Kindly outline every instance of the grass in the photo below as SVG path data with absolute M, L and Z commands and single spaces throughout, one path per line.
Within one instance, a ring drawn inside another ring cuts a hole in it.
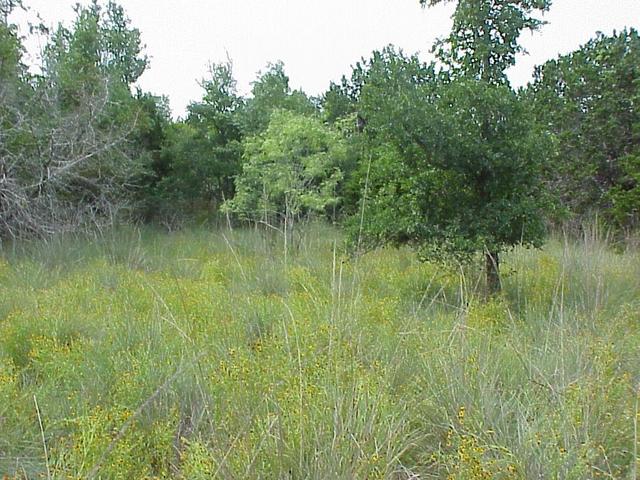
M 420 263 L 410 250 L 381 249 L 353 259 L 343 253 L 339 231 L 317 226 L 306 232 L 299 248 L 284 266 L 281 243 L 257 232 L 196 230 L 170 234 L 149 230 L 120 230 L 92 240 L 68 237 L 6 249 L 0 260 L 0 473 L 9 478 L 159 478 L 468 479 L 637 478 L 640 363 L 640 260 L 636 251 L 617 253 L 602 239 L 551 240 L 542 251 L 516 249 L 504 256 L 504 296 L 486 303 L 479 300 L 478 273 L 472 269 L 448 270 L 434 264 Z

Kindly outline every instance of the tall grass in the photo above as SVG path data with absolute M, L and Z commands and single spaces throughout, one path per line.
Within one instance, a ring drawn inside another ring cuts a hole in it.
M 0 473 L 17 478 L 301 478 L 371 479 L 482 478 L 636 478 L 638 469 L 638 402 L 640 375 L 640 259 L 635 251 L 617 253 L 597 235 L 577 241 L 554 239 L 541 251 L 516 249 L 504 257 L 504 295 L 486 304 L 479 299 L 479 273 L 472 268 L 450 269 L 418 261 L 410 250 L 380 249 L 355 259 L 344 252 L 339 232 L 319 224 L 308 229 L 285 265 L 279 239 L 258 232 L 196 230 L 167 234 L 152 230 L 119 230 L 91 239 L 64 237 L 8 249 L 0 261 Z

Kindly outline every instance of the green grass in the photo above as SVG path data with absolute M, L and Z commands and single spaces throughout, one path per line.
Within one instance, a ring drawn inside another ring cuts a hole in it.
M 552 479 L 635 478 L 638 470 L 638 408 L 640 373 L 640 258 L 636 252 L 615 253 L 605 242 L 592 238 L 577 242 L 550 241 L 542 251 L 518 249 L 504 256 L 504 296 L 485 304 L 479 300 L 479 274 L 472 269 L 448 270 L 434 264 L 419 263 L 411 250 L 382 249 L 354 259 L 344 254 L 339 232 L 318 226 L 306 231 L 299 248 L 284 266 L 281 242 L 257 232 L 196 230 L 180 233 L 122 230 L 92 240 L 65 237 L 8 248 L 0 259 L 0 473 L 12 478 L 185 478 L 361 479 L 494 478 Z

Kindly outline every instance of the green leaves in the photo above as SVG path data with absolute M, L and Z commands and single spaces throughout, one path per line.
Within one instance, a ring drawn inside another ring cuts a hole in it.
M 85 222 L 94 224 L 113 221 L 119 212 L 130 208 L 135 180 L 141 177 L 145 155 L 130 143 L 136 127 L 140 105 L 132 95 L 131 84 L 143 73 L 147 59 L 142 55 L 139 32 L 130 26 L 122 8 L 110 1 L 104 9 L 95 1 L 86 6 L 76 5 L 76 19 L 70 28 L 60 27 L 49 38 L 44 51 L 40 75 L 30 75 L 20 63 L 22 48 L 13 28 L 0 20 L 0 136 L 6 139 L 0 147 L 0 169 L 7 180 L 1 185 L 0 237 L 45 234 L 76 228 Z M 17 3 L 4 1 L 2 6 L 9 7 Z
M 56 85 L 62 91 L 61 102 L 70 108 L 77 106 L 84 96 L 98 95 L 107 89 L 120 103 L 130 97 L 130 87 L 143 73 L 147 65 L 147 58 L 142 53 L 142 46 L 139 30 L 132 27 L 121 6 L 110 1 L 104 9 L 97 1 L 85 7 L 76 5 L 76 17 L 72 29 L 60 25 L 45 50 L 44 72 L 49 82 Z
M 273 224 L 289 219 L 297 219 L 312 212 L 323 212 L 326 208 L 337 204 L 339 199 L 336 193 L 338 183 L 342 180 L 342 166 L 346 153 L 346 148 L 339 134 L 331 130 L 315 118 L 284 111 L 274 111 L 265 132 L 245 140 L 243 171 L 236 179 L 236 197 L 226 204 L 226 208 L 238 214 L 243 218 Z
M 505 73 L 506 69 L 515 64 L 515 56 L 524 50 L 518 42 L 522 30 L 536 31 L 544 22 L 533 15 L 537 12 L 543 13 L 550 8 L 552 0 L 459 0 L 453 18 L 453 29 L 448 37 L 437 42 L 433 48 L 439 59 L 447 65 L 453 75 L 458 76 L 462 75 L 497 84 L 504 84 L 508 83 Z M 451 0 L 419 0 L 422 5 L 433 6 Z
M 593 209 L 608 211 L 614 208 L 616 221 L 625 227 L 637 221 L 636 209 L 621 200 L 625 192 L 636 188 L 633 163 L 627 160 L 640 152 L 640 117 L 637 106 L 640 102 L 640 38 L 636 30 L 630 29 L 608 37 L 601 34 L 576 51 L 548 62 L 537 69 L 534 81 L 525 92 L 532 104 L 541 128 L 549 129 L 557 138 L 553 169 L 548 174 L 548 184 L 569 210 L 578 215 L 586 215 Z M 621 210 L 623 205 L 628 205 L 628 211 Z
M 419 61 L 388 49 L 373 56 L 366 74 L 359 105 L 360 113 L 366 118 L 372 162 L 369 183 L 370 191 L 364 215 L 364 238 L 374 243 L 386 242 L 414 244 L 426 255 L 465 257 L 479 250 L 499 251 L 519 243 L 539 245 L 544 235 L 540 178 L 545 140 L 536 135 L 526 107 L 508 87 L 468 78 L 454 79 L 436 75 L 431 67 L 421 65 Z
M 209 213 L 225 199 L 233 196 L 233 177 L 240 172 L 242 149 L 241 113 L 244 106 L 243 100 L 237 93 L 231 61 L 209 66 L 209 75 L 200 82 L 203 92 L 201 100 L 189 104 L 187 119 L 168 126 L 161 154 L 154 168 L 155 178 L 151 186 L 155 209 L 152 216 L 165 219 L 175 216 L 186 218 L 195 213 Z
M 281 61 L 267 66 L 267 70 L 259 74 L 259 78 L 252 84 L 252 96 L 247 102 L 243 117 L 243 131 L 248 135 L 254 135 L 267 129 L 272 112 L 279 109 L 292 111 L 304 115 L 311 115 L 316 113 L 316 109 L 308 97 L 301 91 L 292 91 L 289 84 L 289 79 L 284 70 L 284 65 Z

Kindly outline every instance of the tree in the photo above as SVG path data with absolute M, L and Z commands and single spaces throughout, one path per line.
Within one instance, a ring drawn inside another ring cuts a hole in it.
M 0 0 L 0 22 L 6 26 L 10 25 L 8 20 L 9 16 L 16 7 L 22 7 L 22 0 Z
M 138 108 L 130 90 L 131 84 L 143 71 L 147 61 L 141 54 L 141 45 L 138 31 L 130 27 L 122 9 L 111 1 L 104 11 L 96 1 L 86 7 L 76 7 L 76 19 L 71 30 L 60 26 L 45 48 L 41 75 L 31 76 L 22 72 L 14 98 L 3 102 L 3 109 L 11 120 L 2 122 L 2 136 L 12 139 L 4 145 L 0 162 L 3 178 L 0 188 L 2 203 L 0 236 L 39 235 L 77 227 L 84 222 L 112 221 L 117 212 L 129 205 L 135 185 L 131 182 L 139 175 L 142 165 L 129 141 L 138 117 Z
M 636 225 L 639 219 L 640 207 L 637 202 L 640 174 L 638 158 L 640 154 L 640 113 L 637 106 L 640 101 L 640 39 L 637 30 L 630 29 L 608 36 L 600 34 L 572 53 L 560 56 L 536 68 L 534 79 L 523 94 L 531 103 L 536 117 L 540 125 L 551 130 L 557 139 L 552 165 L 547 177 L 548 186 L 560 200 L 562 205 L 576 216 L 582 217 L 596 210 L 625 227 Z
M 431 242 L 439 237 L 446 250 L 462 252 L 484 248 L 486 257 L 487 290 L 492 293 L 499 289 L 499 251 L 516 243 L 515 228 L 522 226 L 520 238 L 523 243 L 538 244 L 540 235 L 539 218 L 532 195 L 537 189 L 537 172 L 529 140 L 532 126 L 527 122 L 518 100 L 508 86 L 505 70 L 514 64 L 516 55 L 523 50 L 517 40 L 524 29 L 535 31 L 544 23 L 533 15 L 547 11 L 552 0 L 459 0 L 453 18 L 453 29 L 447 38 L 436 42 L 433 49 L 446 68 L 440 73 L 431 93 L 419 98 L 414 107 L 406 108 L 406 95 L 395 99 L 396 105 L 386 105 L 393 112 L 403 111 L 403 116 L 399 119 L 400 131 L 396 126 L 387 128 L 411 172 L 418 176 L 437 172 L 446 182 L 424 180 L 425 184 L 441 190 L 443 195 L 433 199 L 435 208 L 416 205 L 417 211 L 432 214 L 437 220 L 426 219 L 436 227 L 425 226 L 413 239 Z M 451 214 L 441 200 L 451 185 L 456 185 L 455 196 L 473 203 L 463 202 L 465 209 L 446 219 L 444 214 Z M 425 170 L 415 171 L 407 161 L 417 149 L 426 159 Z M 433 6 L 449 0 L 419 0 L 423 6 Z M 415 222 L 410 222 L 403 236 L 416 228 Z M 416 115 L 415 106 L 423 104 L 423 110 Z M 518 132 L 522 141 L 508 137 Z M 420 83 L 418 79 L 410 79 L 408 85 Z M 424 106 L 424 98 L 431 98 L 431 103 Z M 525 180 L 524 184 L 518 187 L 516 180 Z M 444 120 L 459 128 L 451 129 Z M 521 172 L 527 172 L 528 178 L 521 177 Z M 455 95 L 469 95 L 460 99 Z M 470 218 L 468 212 L 476 212 Z
M 225 205 L 228 210 L 236 213 L 242 218 L 273 227 L 281 227 L 285 240 L 285 249 L 292 242 L 295 222 L 313 212 L 323 212 L 340 201 L 335 191 L 342 178 L 341 165 L 345 155 L 345 148 L 341 136 L 324 125 L 316 118 L 281 110 L 273 113 L 268 127 L 264 133 L 247 139 L 245 143 L 243 170 L 236 180 L 236 197 Z
M 231 62 L 210 65 L 209 76 L 200 83 L 204 91 L 202 99 L 189 105 L 186 120 L 169 128 L 166 142 L 163 151 L 165 170 L 157 185 L 157 195 L 163 199 L 162 206 L 165 213 L 195 213 L 199 210 L 214 208 L 226 199 L 232 197 L 234 189 L 233 178 L 240 170 L 242 147 L 241 113 L 244 106 L 243 100 L 237 93 Z
M 135 96 L 135 100 L 138 110 L 136 125 L 130 137 L 133 157 L 138 159 L 143 167 L 138 178 L 133 181 L 139 187 L 136 192 L 136 215 L 148 222 L 155 218 L 162 203 L 161 195 L 159 193 L 161 180 L 169 174 L 170 170 L 169 156 L 164 152 L 169 139 L 169 130 L 173 126 L 168 98 L 143 92 L 138 89 Z
M 45 50 L 43 74 L 35 83 L 35 92 L 41 103 L 38 117 L 44 124 L 37 129 L 38 142 L 51 142 L 47 135 L 41 136 L 40 132 L 55 132 L 57 147 L 46 160 L 46 176 L 43 169 L 42 182 L 51 195 L 57 195 L 71 205 L 99 214 L 131 199 L 130 193 L 134 188 L 133 181 L 143 166 L 139 158 L 132 157 L 137 148 L 130 143 L 140 115 L 140 106 L 132 95 L 131 86 L 140 77 L 147 65 L 147 60 L 143 53 L 139 30 L 131 27 L 121 7 L 110 0 L 104 8 L 95 0 L 86 7 L 76 6 L 76 16 L 71 30 L 60 25 Z
M 44 75 L 50 85 L 58 88 L 60 108 L 72 108 L 78 106 L 87 97 L 107 94 L 111 102 L 111 112 L 114 117 L 130 116 L 128 109 L 132 104 L 131 85 L 142 75 L 147 65 L 147 58 L 142 53 L 142 45 L 139 31 L 132 27 L 121 6 L 109 0 L 105 9 L 96 0 L 87 6 L 75 5 L 76 17 L 71 30 L 60 24 L 44 51 Z
M 535 12 L 546 12 L 550 7 L 553 0 L 459 0 L 453 18 L 453 27 L 449 37 L 436 43 L 434 47 L 438 57 L 454 72 L 491 83 L 508 83 L 505 73 L 506 69 L 515 64 L 516 55 L 524 49 L 518 42 L 522 30 L 536 31 L 544 23 L 534 16 Z M 433 6 L 451 0 L 419 0 L 423 6 Z
M 248 136 L 264 131 L 268 125 L 271 113 L 276 110 L 286 110 L 305 115 L 313 115 L 316 111 L 315 106 L 303 92 L 298 90 L 292 91 L 289 84 L 289 79 L 284 70 L 284 65 L 281 61 L 267 65 L 267 71 L 259 73 L 259 78 L 252 84 L 252 96 L 247 102 L 243 117 L 243 132 Z
M 452 79 L 436 72 L 433 66 L 422 65 L 416 57 L 408 58 L 392 49 L 375 53 L 368 67 L 359 101 L 359 110 L 367 120 L 366 133 L 370 137 L 372 161 L 369 188 L 369 197 L 362 227 L 366 240 L 373 243 L 411 244 L 418 247 L 423 256 L 470 258 L 474 252 L 484 251 L 486 261 L 487 284 L 490 294 L 499 290 L 499 253 L 516 244 L 540 245 L 544 232 L 541 211 L 541 195 L 539 179 L 541 138 L 536 135 L 526 107 L 509 87 L 466 77 Z
M 21 41 L 17 33 L 17 26 L 8 22 L 8 17 L 15 5 L 13 1 L 0 0 L 0 239 L 6 237 L 19 226 L 24 218 L 22 214 L 29 206 L 28 198 L 22 194 L 21 184 L 25 166 L 21 165 L 19 156 L 15 153 L 21 149 L 25 141 L 24 118 L 22 111 L 24 107 L 24 102 L 29 99 L 30 87 L 28 81 L 27 69 L 22 62 L 23 48 Z

